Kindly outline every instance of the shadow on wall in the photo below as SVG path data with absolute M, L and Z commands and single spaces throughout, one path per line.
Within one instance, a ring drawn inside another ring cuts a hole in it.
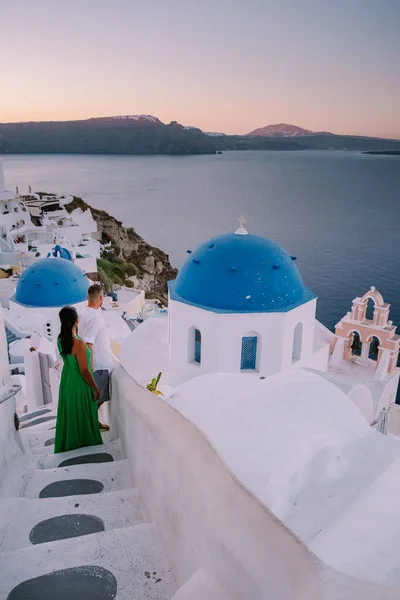
M 241 485 L 197 428 L 163 400 L 142 388 L 119 365 L 113 373 L 113 398 L 110 404 L 112 425 L 119 433 L 125 454 L 129 461 L 133 483 L 139 488 L 147 513 L 157 526 L 170 565 L 179 588 L 174 600 L 267 600 L 278 598 L 282 600 L 349 600 L 360 598 L 364 600 L 398 600 L 399 591 L 360 581 L 338 572 L 318 560 L 275 516 Z
M 374 408 L 374 404 L 371 392 L 366 385 L 357 385 L 350 390 L 348 394 L 349 397 L 359 409 L 360 411 L 365 417 L 368 423 L 372 424 L 374 420 L 376 409 Z

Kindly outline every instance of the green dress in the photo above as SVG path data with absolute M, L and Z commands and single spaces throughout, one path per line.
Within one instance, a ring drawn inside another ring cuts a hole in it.
M 81 375 L 77 359 L 72 353 L 62 357 L 63 365 L 59 390 L 59 395 L 54 452 L 58 453 L 92 445 L 98 445 L 103 443 L 99 426 L 97 402 L 95 402 L 92 388 L 88 385 Z M 91 372 L 91 350 L 87 347 L 88 364 Z M 58 347 L 61 355 L 60 343 L 58 340 Z

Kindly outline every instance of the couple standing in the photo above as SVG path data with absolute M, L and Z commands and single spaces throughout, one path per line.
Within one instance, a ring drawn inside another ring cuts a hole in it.
M 55 453 L 91 445 L 103 444 L 100 431 L 107 431 L 109 427 L 100 423 L 98 419 L 98 410 L 102 404 L 110 399 L 110 373 L 114 365 L 113 358 L 101 308 L 103 303 L 103 292 L 100 285 L 94 284 L 88 289 L 88 304 L 79 317 L 74 307 L 66 306 L 60 312 L 61 330 L 58 340 L 58 346 L 63 362 L 63 367 L 60 384 L 55 443 Z

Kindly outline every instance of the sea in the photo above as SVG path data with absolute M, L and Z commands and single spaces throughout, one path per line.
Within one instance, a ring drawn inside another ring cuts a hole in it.
M 147 242 L 165 250 L 174 266 L 179 267 L 187 257 L 186 251 L 212 236 L 237 230 L 239 216 L 244 214 L 248 231 L 274 240 L 297 257 L 297 265 L 307 286 L 318 295 L 318 317 L 330 330 L 351 307 L 352 300 L 375 286 L 392 306 L 390 319 L 400 326 L 400 238 L 398 230 L 400 219 L 400 156 L 365 155 L 356 152 L 334 151 L 263 152 L 239 151 L 215 155 L 178 157 L 162 156 L 26 155 L 7 155 L 2 157 L 8 190 L 19 186 L 20 193 L 26 193 L 30 184 L 35 191 L 77 195 L 95 207 L 107 211 L 128 226 L 132 226 Z

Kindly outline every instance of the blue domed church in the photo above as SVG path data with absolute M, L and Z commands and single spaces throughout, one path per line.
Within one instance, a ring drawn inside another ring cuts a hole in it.
M 293 382 L 298 370 L 311 369 L 346 393 L 370 423 L 376 423 L 383 408 L 387 411 L 395 399 L 400 371 L 396 367 L 399 349 L 399 340 L 392 322 L 388 321 L 389 307 L 375 288 L 362 297 L 354 299 L 352 310 L 337 324 L 335 334 L 316 319 L 317 296 L 306 285 L 297 266 L 297 259 L 272 240 L 246 232 L 241 218 L 239 228 L 234 232 L 216 236 L 190 251 L 175 280 L 169 283 L 168 318 L 146 319 L 122 344 L 118 357 L 122 367 L 144 387 L 161 372 L 159 391 L 173 403 L 191 406 L 195 412 L 212 397 L 229 398 L 233 396 L 252 402 L 251 390 L 256 380 L 273 378 L 276 386 L 292 382 L 293 400 L 309 391 L 297 387 Z M 380 336 L 379 356 L 370 358 L 368 354 L 372 336 Z M 359 356 L 355 354 L 354 331 L 361 332 L 364 348 Z M 375 303 L 373 320 L 365 319 L 368 299 Z M 383 341 L 382 330 L 387 334 L 387 341 Z
M 83 271 L 73 262 L 65 258 L 48 257 L 36 261 L 24 270 L 18 282 L 15 294 L 9 301 L 10 309 L 10 315 L 15 323 L 19 325 L 20 329 L 29 331 L 33 329 L 50 339 L 56 339 L 60 329 L 58 313 L 64 305 L 74 305 L 78 311 L 86 304 L 89 281 Z
M 314 338 L 316 306 L 316 295 L 305 286 L 296 263 L 296 257 L 292 256 L 277 244 L 266 238 L 248 233 L 241 224 L 237 231 L 211 238 L 192 252 L 188 250 L 188 256 L 175 281 L 169 283 L 169 346 L 171 359 L 179 365 L 189 364 L 204 373 L 213 372 L 259 372 L 266 376 L 283 371 L 296 363 L 314 365 L 318 360 L 314 355 Z M 328 350 L 325 346 L 321 362 L 327 364 Z

